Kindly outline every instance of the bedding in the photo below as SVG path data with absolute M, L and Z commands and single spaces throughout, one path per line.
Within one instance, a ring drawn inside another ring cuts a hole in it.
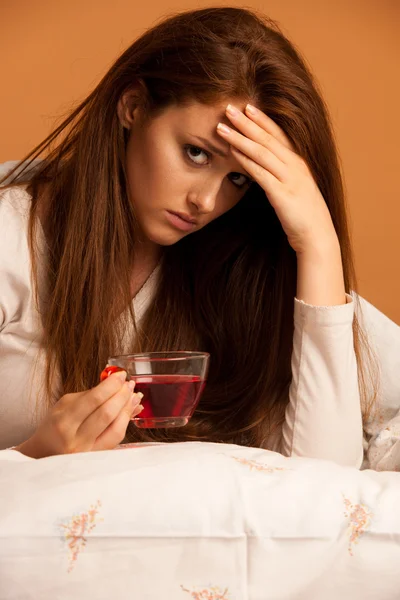
M 400 473 L 359 470 L 316 459 L 290 458 L 265 450 L 232 445 L 198 442 L 168 444 L 131 444 L 112 451 L 55 456 L 36 461 L 12 450 L 0 451 L 0 600 L 34 599 L 49 600 L 139 599 L 204 600 L 313 600 L 399 599 L 400 595 Z

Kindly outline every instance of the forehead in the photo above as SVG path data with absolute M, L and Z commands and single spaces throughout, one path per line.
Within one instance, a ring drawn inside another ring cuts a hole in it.
M 246 101 L 235 98 L 218 101 L 211 105 L 198 102 L 194 100 L 182 105 L 173 105 L 169 107 L 161 114 L 159 118 L 179 128 L 187 128 L 195 127 L 197 130 L 202 128 L 203 134 L 212 135 L 218 122 L 223 122 L 233 128 L 232 122 L 225 116 L 225 109 L 229 103 L 243 111 L 246 105 Z

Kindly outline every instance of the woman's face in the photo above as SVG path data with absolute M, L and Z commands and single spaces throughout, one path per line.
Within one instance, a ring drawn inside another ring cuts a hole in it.
M 185 107 L 173 106 L 168 108 L 161 115 L 142 124 L 137 108 L 129 125 L 130 133 L 126 151 L 126 163 L 128 194 L 133 203 L 141 231 L 147 241 L 163 246 L 174 244 L 185 236 L 200 229 L 235 206 L 248 189 L 251 179 L 230 152 L 229 147 L 215 131 L 219 121 L 233 127 L 225 115 L 226 102 L 211 106 L 194 102 Z M 239 108 L 244 108 L 244 103 L 231 100 Z

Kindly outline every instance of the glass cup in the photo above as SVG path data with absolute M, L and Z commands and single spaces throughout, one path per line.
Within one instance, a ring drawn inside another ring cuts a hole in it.
M 141 428 L 166 428 L 183 426 L 187 424 L 197 406 L 206 383 L 210 354 L 203 352 L 175 351 L 173 352 L 152 352 L 140 354 L 113 356 L 108 359 L 108 365 L 101 374 L 101 380 L 118 370 L 125 370 L 127 374 L 127 379 L 135 381 L 135 392 L 141 392 L 143 396 L 141 403 L 144 407 L 141 413 L 132 419 L 135 426 Z

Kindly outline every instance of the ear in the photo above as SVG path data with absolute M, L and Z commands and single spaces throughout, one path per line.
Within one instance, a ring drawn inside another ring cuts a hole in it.
M 120 98 L 118 102 L 117 109 L 119 120 L 122 126 L 127 129 L 130 130 L 140 103 L 138 89 L 131 88 L 123 93 Z

